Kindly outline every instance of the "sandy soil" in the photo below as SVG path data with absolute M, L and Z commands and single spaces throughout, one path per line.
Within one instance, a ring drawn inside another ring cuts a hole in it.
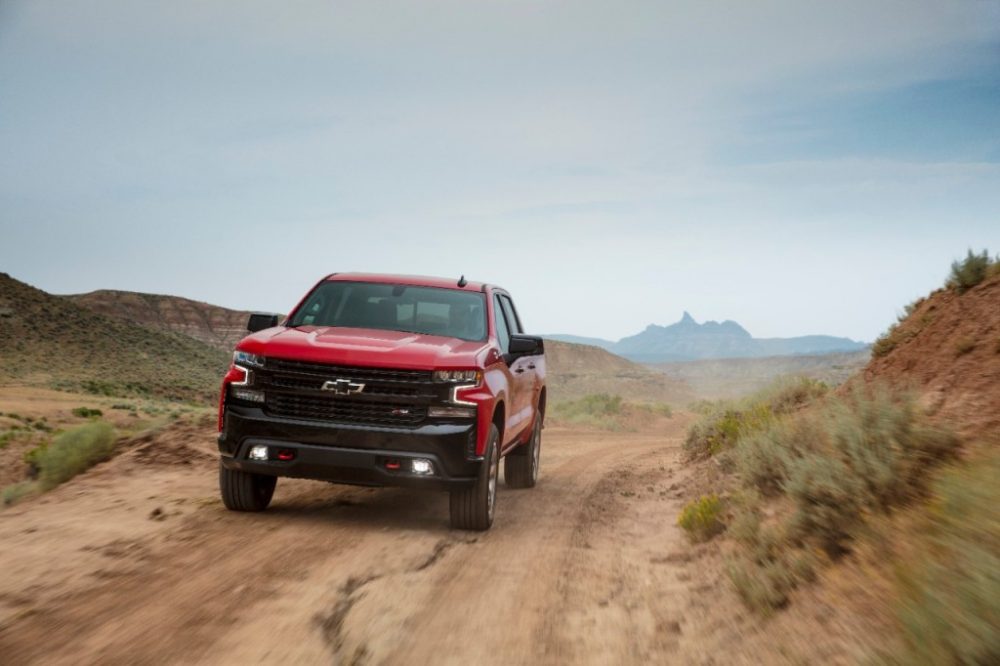
M 272 508 L 260 515 L 228 513 L 218 500 L 211 428 L 194 432 L 189 425 L 166 431 L 42 497 L 0 512 L 0 663 L 102 663 L 750 663 L 794 661 L 798 638 L 768 640 L 730 591 L 714 544 L 692 547 L 674 523 L 692 473 L 679 462 L 680 442 L 690 418 L 679 414 L 658 432 L 614 433 L 548 428 L 544 434 L 542 479 L 535 490 L 500 490 L 497 521 L 488 534 L 458 532 L 447 528 L 447 495 L 403 490 L 338 487 L 313 482 L 281 480 Z

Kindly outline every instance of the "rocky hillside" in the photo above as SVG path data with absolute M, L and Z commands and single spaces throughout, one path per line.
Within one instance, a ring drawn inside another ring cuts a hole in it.
M 84 294 L 65 296 L 71 301 L 103 315 L 123 321 L 167 332 L 182 333 L 214 347 L 224 352 L 231 352 L 237 342 L 246 335 L 246 324 L 250 312 L 233 310 L 180 297 L 111 290 L 100 290 Z
M 729 320 L 721 322 L 707 321 L 699 324 L 685 311 L 681 320 L 668 326 L 649 325 L 644 331 L 615 342 L 574 336 L 560 335 L 546 336 L 552 339 L 570 342 L 587 342 L 637 362 L 652 363 L 705 359 L 761 357 L 788 355 L 810 355 L 863 350 L 867 345 L 845 338 L 823 335 L 814 335 L 789 338 L 755 338 L 739 324 Z
M 918 391 L 922 401 L 936 417 L 958 427 L 969 436 L 1000 434 L 1000 276 L 994 276 L 962 293 L 952 289 L 941 289 L 907 307 L 909 314 L 875 344 L 873 358 L 864 370 L 863 377 L 866 382 L 884 382 Z
M 627 360 L 598 347 L 546 340 L 545 344 L 548 375 L 549 399 L 553 403 L 580 398 L 585 395 L 603 393 L 621 396 L 629 400 L 643 402 L 663 402 L 678 406 L 687 404 L 695 397 L 686 383 Z
M 228 363 L 228 354 L 184 335 L 154 330 L 99 314 L 66 298 L 52 295 L 0 273 L 0 371 L 0 381 L 80 390 L 111 395 L 153 395 L 177 400 L 214 401 L 220 379 Z

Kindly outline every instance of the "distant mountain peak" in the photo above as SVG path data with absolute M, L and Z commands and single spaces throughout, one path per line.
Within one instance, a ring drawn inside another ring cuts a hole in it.
M 614 353 L 636 361 L 647 362 L 679 361 L 700 359 L 754 357 L 789 355 L 811 355 L 835 352 L 847 352 L 865 349 L 865 344 L 845 338 L 820 335 L 765 339 L 756 338 L 735 320 L 709 321 L 698 323 L 686 309 L 680 320 L 668 325 L 649 324 L 642 332 L 621 339 L 616 342 L 573 336 L 546 336 L 558 340 L 594 344 Z

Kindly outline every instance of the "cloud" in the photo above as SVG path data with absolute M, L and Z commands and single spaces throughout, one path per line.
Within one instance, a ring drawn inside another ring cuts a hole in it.
M 329 2 L 212 1 L 155 3 L 18 0 L 2 3 L 0 34 L 0 204 L 5 214 L 0 261 L 53 289 L 61 284 L 150 288 L 251 308 L 255 303 L 232 301 L 232 277 L 216 264 L 234 238 L 252 266 L 290 255 L 280 284 L 254 283 L 263 308 L 281 309 L 319 272 L 342 267 L 473 275 L 473 271 L 530 293 L 524 305 L 543 327 L 618 337 L 652 321 L 668 321 L 686 307 L 713 319 L 737 318 L 759 335 L 820 331 L 870 338 L 882 324 L 868 308 L 832 317 L 817 304 L 768 311 L 771 302 L 810 298 L 806 289 L 786 291 L 783 257 L 802 273 L 851 258 L 861 271 L 875 260 L 853 246 L 889 240 L 927 260 L 947 263 L 953 246 L 991 241 L 998 210 L 995 120 L 984 114 L 995 102 L 1000 3 L 868 2 L 439 1 Z M 557 288 L 562 278 L 584 286 L 605 304 L 598 313 Z M 850 297 L 872 304 L 870 270 Z M 904 265 L 900 273 L 916 283 L 925 274 Z M 962 85 L 971 80 L 988 92 L 978 97 Z M 908 295 L 900 282 L 884 299 Z

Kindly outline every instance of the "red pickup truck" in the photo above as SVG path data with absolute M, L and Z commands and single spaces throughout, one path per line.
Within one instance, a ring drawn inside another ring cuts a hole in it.
M 278 315 L 252 315 L 247 325 L 251 334 L 237 345 L 232 364 L 223 381 L 219 408 L 220 492 L 227 509 L 259 512 L 269 505 L 279 475 L 369 486 L 409 486 L 450 491 L 450 519 L 454 528 L 484 530 L 493 524 L 500 459 L 504 458 L 504 480 L 509 487 L 530 488 L 536 484 L 546 401 L 544 345 L 540 337 L 525 335 L 511 295 L 497 286 L 436 278 L 365 274 L 333 274 L 322 279 L 280 324 Z

